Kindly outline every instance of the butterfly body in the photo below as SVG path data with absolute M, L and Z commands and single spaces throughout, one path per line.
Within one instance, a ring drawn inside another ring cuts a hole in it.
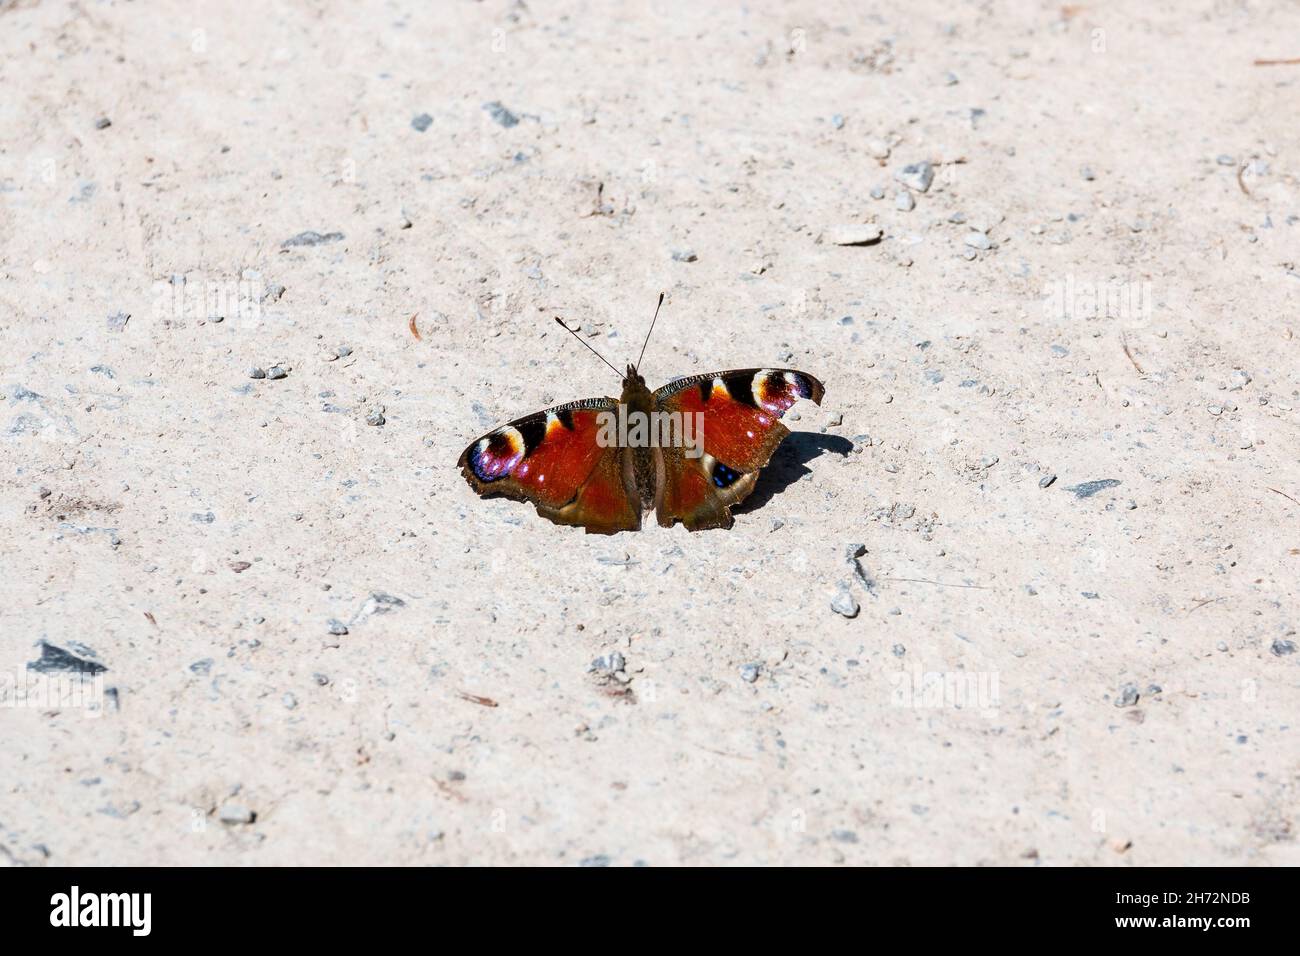
M 620 398 L 592 398 L 560 405 L 508 423 L 475 440 L 457 461 L 469 485 L 483 497 L 502 496 L 532 502 L 541 515 L 559 524 L 578 525 L 595 534 L 640 529 L 643 513 L 653 509 L 662 527 L 681 521 L 689 530 L 732 527 L 731 508 L 752 492 L 759 473 L 788 431 L 778 420 L 800 397 L 820 404 L 825 388 L 816 378 L 794 369 L 743 369 L 679 378 L 652 392 L 634 366 L 628 365 Z M 650 424 L 648 435 L 623 426 L 627 421 Z M 611 441 L 611 425 L 618 425 L 617 437 Z

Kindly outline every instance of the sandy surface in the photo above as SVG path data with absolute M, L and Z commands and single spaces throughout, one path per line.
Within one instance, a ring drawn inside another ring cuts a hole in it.
M 1300 124 L 1300 66 L 1255 66 L 1254 59 L 1300 57 L 1300 8 L 1288 3 L 1096 4 L 786 4 L 780 13 L 699 4 L 296 3 L 0 3 L 0 527 L 1 863 L 1072 864 L 1297 863 L 1300 511 Z M 670 294 L 643 367 L 651 384 L 710 369 L 789 363 L 826 382 L 824 407 L 807 406 L 732 531 L 587 535 L 540 520 L 528 505 L 473 496 L 453 462 L 487 427 L 556 402 L 619 392 L 615 377 L 549 321 L 563 313 L 617 364 L 634 357 L 658 291 Z M 105 668 L 80 704 L 17 693 L 92 663 Z M 831 245 L 837 227 L 876 223 L 885 237 L 870 247 Z M 929 189 L 907 191 L 895 174 L 922 160 L 934 164 Z

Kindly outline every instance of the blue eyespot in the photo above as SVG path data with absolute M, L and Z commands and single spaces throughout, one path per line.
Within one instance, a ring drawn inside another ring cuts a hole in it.
M 712 475 L 712 480 L 715 485 L 720 488 L 726 488 L 733 484 L 742 477 L 742 473 L 733 469 L 726 465 L 720 462 L 715 462 Z

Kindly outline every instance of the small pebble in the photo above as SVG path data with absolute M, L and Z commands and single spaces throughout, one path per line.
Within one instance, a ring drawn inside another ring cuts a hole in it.
M 241 824 L 252 824 L 256 818 L 256 813 L 245 805 L 234 803 L 228 803 L 221 806 L 219 813 L 219 820 L 223 823 L 232 825 Z
M 1273 641 L 1270 647 L 1271 653 L 1279 657 L 1286 656 L 1295 653 L 1296 649 L 1296 645 L 1293 641 L 1277 639 Z
M 496 101 L 483 104 L 483 109 L 488 112 L 492 119 L 504 128 L 510 128 L 519 124 L 519 117 L 515 114 L 506 108 L 499 102 L 494 102 Z
M 911 193 L 905 190 L 902 190 L 895 194 L 895 208 L 905 212 L 913 210 L 916 204 L 914 199 Z
M 105 117 L 101 117 L 95 121 L 94 126 L 96 130 L 102 130 L 110 127 L 112 123 L 111 119 Z
M 868 153 L 874 158 L 880 160 L 885 160 L 889 158 L 891 149 L 890 145 L 882 139 L 873 137 L 867 140 L 865 145 Z
M 909 164 L 895 174 L 895 179 L 910 189 L 920 192 L 926 192 L 932 183 L 934 176 L 934 170 L 932 164 L 926 160 L 918 163 Z
M 1038 485 L 1040 488 L 1045 489 L 1052 485 L 1055 481 L 1057 477 L 1055 474 L 1047 474 L 1039 480 Z
M 599 672 L 614 673 L 626 670 L 626 663 L 624 656 L 619 651 L 614 651 L 593 660 L 588 667 L 588 672 Z
M 312 230 L 308 230 L 295 235 L 282 243 L 282 248 L 309 247 L 341 241 L 346 237 L 340 232 L 329 232 L 323 234 Z
M 273 366 L 267 370 L 265 377 L 270 380 L 277 380 L 286 378 L 288 373 L 285 369 L 279 366 Z
M 687 248 L 673 251 L 671 255 L 674 261 L 688 263 L 697 261 L 698 257 L 694 250 Z
M 846 224 L 829 227 L 823 234 L 824 241 L 832 244 L 844 246 L 853 246 L 874 244 L 882 238 L 882 229 L 876 224 Z
M 348 627 L 340 621 L 332 618 L 327 621 L 328 633 L 332 635 L 339 636 L 348 635 Z
M 1134 706 L 1138 703 L 1140 695 L 1138 688 L 1135 684 L 1129 683 L 1121 686 L 1114 702 L 1114 706 L 1121 708 Z
M 374 410 L 367 415 L 365 420 L 367 425 L 376 427 L 384 425 L 386 420 L 382 412 L 378 410 Z
M 411 124 L 412 128 L 421 133 L 425 132 L 431 125 L 433 121 L 432 117 L 426 113 L 420 113 L 411 120 Z
M 248 372 L 248 376 L 253 379 L 264 379 L 268 376 L 266 370 L 260 367 L 251 367 Z
M 963 241 L 965 245 L 973 249 L 984 251 L 988 250 L 992 248 L 992 244 L 987 235 L 981 232 L 972 231 L 965 236 Z
M 762 665 L 754 663 L 744 665 L 740 670 L 741 679 L 748 683 L 753 683 L 757 680 Z
M 1082 483 L 1065 489 L 1075 494 L 1077 498 L 1082 499 L 1091 497 L 1100 491 L 1121 485 L 1121 481 L 1116 479 L 1102 479 Z
M 857 616 L 860 611 L 860 605 L 847 588 L 842 588 L 831 601 L 831 608 L 836 613 L 851 619 Z

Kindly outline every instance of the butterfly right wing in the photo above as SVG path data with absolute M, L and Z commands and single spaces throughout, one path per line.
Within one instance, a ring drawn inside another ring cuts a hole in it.
M 690 530 L 732 527 L 731 507 L 744 500 L 755 487 L 759 473 L 789 431 L 778 420 L 798 399 L 808 399 L 820 406 L 825 387 L 815 377 L 795 369 L 736 369 L 695 375 L 672 381 L 654 392 L 655 410 L 695 417 L 701 424 L 702 453 L 692 459 L 681 446 L 658 449 L 660 465 L 656 501 L 658 523 L 669 528 L 679 519 Z
M 567 403 L 513 421 L 478 438 L 462 454 L 457 462 L 470 486 L 483 497 L 500 496 L 533 502 L 539 514 L 558 524 L 582 526 L 590 533 L 609 533 L 640 528 L 641 512 L 634 480 L 622 449 L 613 444 L 603 448 L 598 441 L 600 412 L 616 412 L 619 403 L 611 398 L 593 398 Z

